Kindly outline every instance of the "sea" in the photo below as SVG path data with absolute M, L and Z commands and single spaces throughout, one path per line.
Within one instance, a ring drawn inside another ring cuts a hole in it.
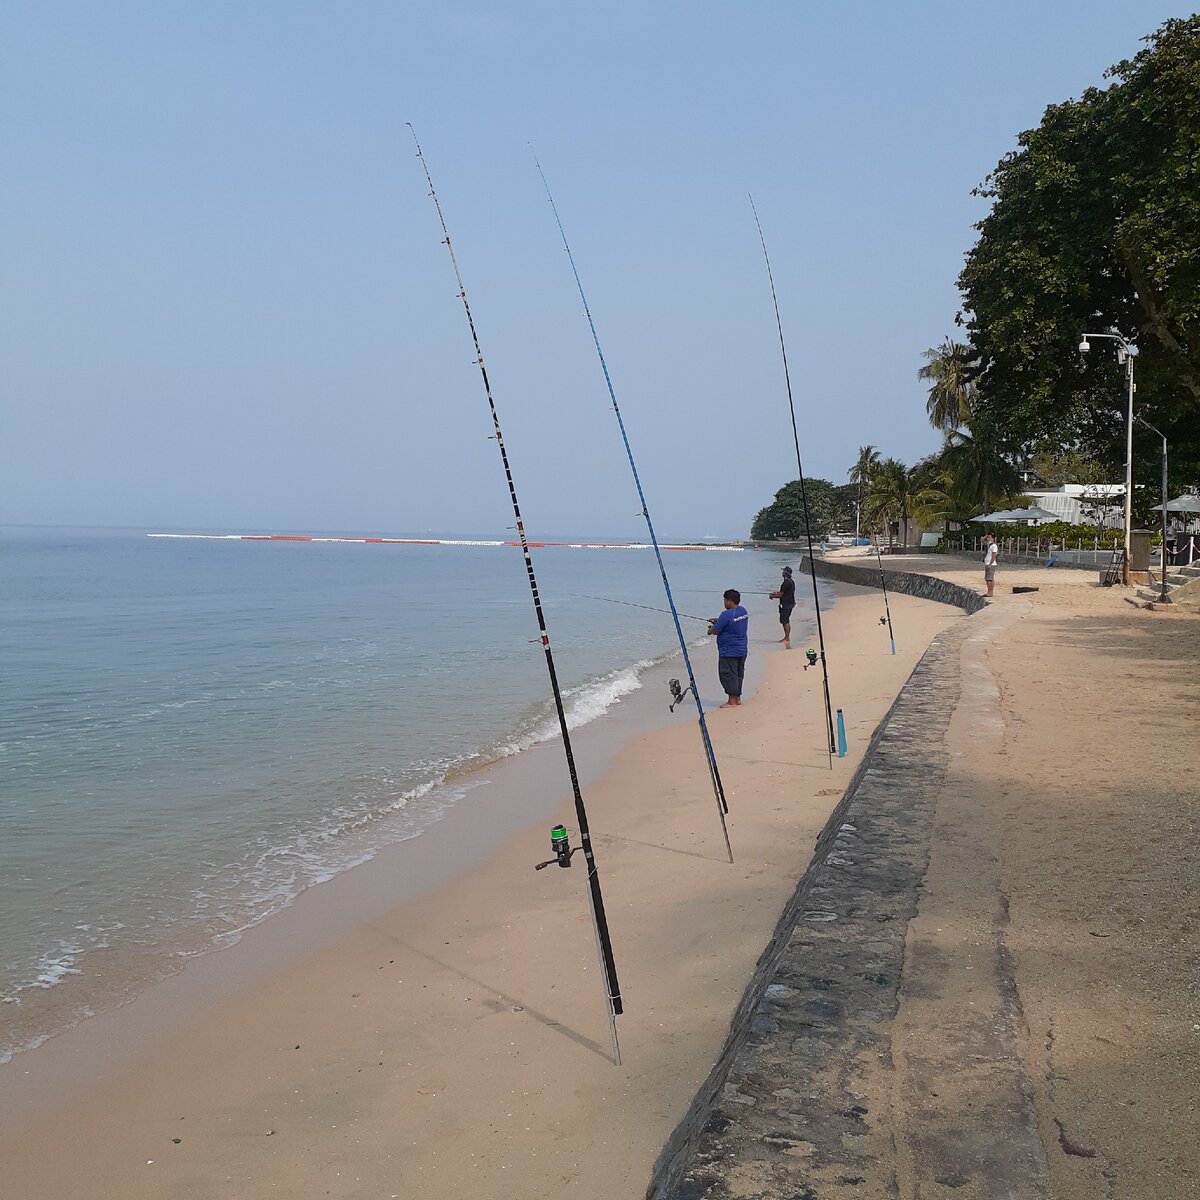
M 103 1008 L 126 1001 L 194 955 L 227 945 L 311 888 L 371 858 L 385 846 L 418 837 L 473 788 L 487 765 L 559 736 L 521 552 L 509 546 L 165 539 L 138 530 L 0 529 L 0 1064 Z M 533 552 L 569 722 L 573 729 L 597 720 L 643 686 L 647 673 L 680 657 L 654 557 L 650 550 L 547 547 Z M 781 553 L 742 551 L 665 552 L 679 610 L 701 618 L 719 613 L 724 588 L 739 587 L 754 613 L 771 614 L 767 591 L 778 584 Z M 703 621 L 683 621 L 708 696 L 720 697 Z

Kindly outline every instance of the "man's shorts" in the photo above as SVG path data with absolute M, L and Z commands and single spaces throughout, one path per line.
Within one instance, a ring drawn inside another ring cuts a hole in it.
M 985 582 L 995 581 L 996 573 L 996 566 L 989 566 L 984 569 Z
M 794 603 L 789 604 L 779 603 L 779 620 L 782 625 L 789 623 L 791 614 L 794 608 Z
M 718 657 L 718 670 L 721 686 L 728 696 L 737 697 L 741 695 L 746 660 L 744 656 L 738 657 Z

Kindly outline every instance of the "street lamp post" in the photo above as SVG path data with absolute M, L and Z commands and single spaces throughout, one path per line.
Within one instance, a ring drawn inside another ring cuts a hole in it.
M 1134 364 L 1135 348 L 1119 334 L 1101 333 L 1088 333 L 1083 335 L 1079 348 L 1081 354 L 1090 351 L 1089 338 L 1104 338 L 1114 340 L 1118 343 L 1118 362 L 1126 366 L 1128 388 L 1124 523 L 1124 540 L 1122 582 L 1125 587 L 1130 585 L 1132 505 L 1132 457 L 1134 412 L 1133 408 L 1135 388 L 1134 377 Z
M 1139 415 L 1135 418 L 1142 424 L 1162 439 L 1161 503 L 1162 507 L 1162 538 L 1161 561 L 1160 600 L 1164 604 L 1168 602 L 1166 575 L 1167 571 L 1167 532 L 1168 474 L 1168 441 L 1165 435 Z

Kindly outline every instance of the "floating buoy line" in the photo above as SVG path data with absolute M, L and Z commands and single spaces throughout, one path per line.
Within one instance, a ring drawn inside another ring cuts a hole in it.
M 655 549 L 650 543 L 618 542 L 573 542 L 522 540 L 440 539 L 330 536 L 326 535 L 152 532 L 147 537 L 170 539 L 230 540 L 272 542 L 354 543 L 361 544 L 487 547 L 515 547 L 617 550 L 648 550 Z M 657 549 L 663 551 L 743 552 L 757 547 L 744 546 L 694 544 L 660 544 Z

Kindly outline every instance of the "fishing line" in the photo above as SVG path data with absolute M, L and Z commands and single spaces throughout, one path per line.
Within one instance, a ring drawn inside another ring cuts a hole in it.
M 873 543 L 876 553 L 880 577 L 880 584 L 883 594 L 885 606 L 885 622 L 888 629 L 891 646 L 891 653 L 894 657 L 896 653 L 894 636 L 888 600 L 888 593 L 882 561 L 877 539 L 873 538 Z
M 495 440 L 499 450 L 514 514 L 556 709 L 572 789 L 582 851 L 587 865 L 588 898 L 604 983 L 615 1065 L 620 1065 L 620 1051 L 615 1018 L 623 1009 L 599 878 L 591 843 L 588 822 L 570 739 L 569 731 L 535 573 L 492 391 L 475 325 L 445 220 L 422 149 L 411 123 L 406 123 L 412 134 L 444 237 L 467 320 L 493 424 Z M 568 866 L 571 858 L 568 852 L 560 865 Z M 557 828 L 552 833 L 552 843 L 559 842 Z
M 819 655 L 823 676 L 824 697 L 829 741 L 829 763 L 831 770 L 834 752 L 837 748 L 830 694 L 828 670 L 815 566 L 809 507 L 799 444 L 795 408 L 777 294 L 763 230 L 751 194 L 750 201 L 761 243 L 767 269 L 776 320 L 785 378 L 801 493 L 816 621 L 820 651 Z
M 626 452 L 641 505 L 641 511 L 654 552 L 676 631 L 697 713 L 698 721 L 723 834 L 730 863 L 734 861 L 726 819 L 728 806 L 683 630 L 673 596 L 661 551 L 649 512 L 642 485 L 608 367 L 570 246 L 555 203 L 540 163 L 531 145 L 531 151 L 545 190 L 572 270 Z
M 611 598 L 579 593 L 567 593 L 578 598 L 586 598 L 616 604 L 624 605 L 670 615 L 676 615 L 684 618 L 707 623 L 711 623 L 712 619 L 684 613 L 676 613 L 671 610 Z

